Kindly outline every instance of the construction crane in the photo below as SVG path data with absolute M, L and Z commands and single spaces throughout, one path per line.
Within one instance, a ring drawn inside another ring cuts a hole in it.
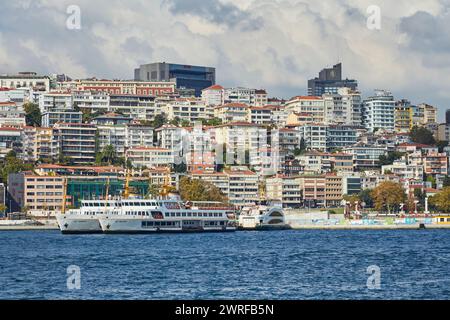
M 164 179 L 164 183 L 161 189 L 160 194 L 161 197 L 167 197 L 170 193 L 172 190 L 170 171 L 170 169 L 167 169 L 166 172 Z

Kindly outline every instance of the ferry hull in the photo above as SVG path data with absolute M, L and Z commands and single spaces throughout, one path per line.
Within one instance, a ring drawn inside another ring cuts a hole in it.
M 84 217 L 57 216 L 57 222 L 62 234 L 92 234 L 103 233 L 98 218 L 93 217 L 89 217 L 83 218 Z
M 236 227 L 200 227 L 196 228 L 176 227 L 164 228 L 166 227 L 152 227 L 148 228 L 142 227 L 142 220 L 126 219 L 115 219 L 101 218 L 99 220 L 103 233 L 108 234 L 147 234 L 170 233 L 184 233 L 227 232 L 232 232 L 236 231 Z

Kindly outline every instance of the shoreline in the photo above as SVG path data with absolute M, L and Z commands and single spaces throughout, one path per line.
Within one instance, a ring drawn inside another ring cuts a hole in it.
M 420 228 L 420 224 L 413 224 L 409 225 L 309 225 L 293 226 L 289 229 L 286 229 L 287 231 L 292 230 L 298 231 L 305 230 L 443 230 L 450 229 L 450 225 L 426 225 L 425 228 Z M 8 226 L 4 225 L 5 226 L 0 226 L 0 232 L 5 231 L 5 232 L 12 231 L 59 231 L 59 226 L 47 225 L 38 226 L 28 225 L 12 225 Z M 253 230 L 247 230 L 239 230 L 236 232 L 249 231 L 255 231 Z M 265 231 L 263 230 L 257 230 L 260 231 Z M 270 232 L 275 232 L 273 231 L 267 231 Z

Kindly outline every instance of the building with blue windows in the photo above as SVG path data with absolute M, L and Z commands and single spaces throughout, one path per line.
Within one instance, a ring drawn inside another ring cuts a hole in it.
M 195 90 L 195 96 L 201 96 L 201 91 L 215 84 L 216 79 L 215 68 L 211 67 L 176 64 L 161 62 L 163 63 L 154 63 L 143 65 L 136 69 L 134 77 L 136 81 L 174 81 L 178 89 L 182 90 L 191 89 Z

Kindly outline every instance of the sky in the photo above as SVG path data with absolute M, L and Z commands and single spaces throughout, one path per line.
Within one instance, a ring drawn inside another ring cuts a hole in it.
M 413 104 L 428 103 L 439 108 L 440 122 L 444 119 L 445 110 L 450 107 L 450 0 L 328 0 L 324 1 L 294 0 L 20 0 L 0 0 L 0 74 L 33 71 L 44 74 L 63 73 L 73 78 L 95 77 L 99 78 L 132 79 L 134 69 L 143 63 L 162 62 L 212 66 L 217 68 L 217 82 L 224 86 L 243 86 L 268 89 L 269 96 L 287 98 L 307 93 L 307 79 L 314 78 L 322 68 L 343 62 L 343 76 L 358 80 L 363 97 L 372 96 L 374 89 L 388 89 L 398 99 L 408 98 Z M 67 9 L 71 4 L 80 7 L 80 29 L 67 28 L 67 20 L 74 21 Z M 380 9 L 380 29 L 367 28 L 367 21 L 373 13 L 368 8 L 375 5 Z

